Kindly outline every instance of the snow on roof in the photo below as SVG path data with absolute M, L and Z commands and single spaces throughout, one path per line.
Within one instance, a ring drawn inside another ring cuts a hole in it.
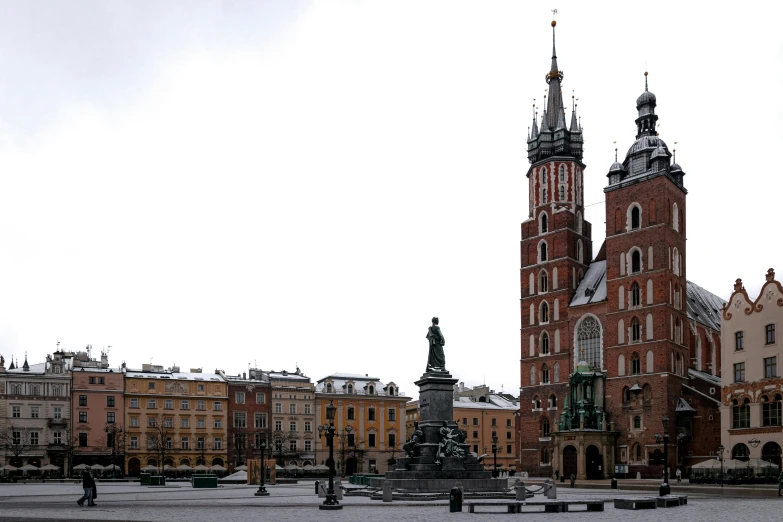
M 327 376 L 318 380 L 318 382 L 324 381 L 328 379 L 356 380 L 369 381 L 378 381 L 378 378 L 367 374 L 360 374 L 340 373 L 338 372 Z
M 599 302 L 607 300 L 606 281 L 606 260 L 602 261 L 595 261 L 591 263 L 586 273 L 581 281 L 569 306 L 576 306 Z
M 310 378 L 304 375 L 295 373 L 288 372 L 284 372 L 270 371 L 269 374 L 270 379 L 283 380 L 299 380 L 310 381 Z
M 148 372 L 132 370 L 127 370 L 125 375 L 129 378 L 155 378 L 165 380 L 185 380 L 208 381 L 225 382 L 223 378 L 217 374 L 182 372 Z
M 22 365 L 17 366 L 12 370 L 7 370 L 8 373 L 15 374 L 45 374 L 46 366 L 46 362 L 29 365 L 28 363 L 29 370 L 25 371 Z
M 689 319 L 697 321 L 714 330 L 720 331 L 721 325 L 721 321 L 720 310 L 727 304 L 724 300 L 696 284 L 691 281 L 687 281 L 687 312 Z
M 689 368 L 688 371 L 689 375 L 693 377 L 699 378 L 712 384 L 719 386 L 721 385 L 721 378 L 717 376 L 701 371 Z

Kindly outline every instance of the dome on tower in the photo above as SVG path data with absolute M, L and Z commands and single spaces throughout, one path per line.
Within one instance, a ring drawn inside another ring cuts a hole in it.
M 614 172 L 626 172 L 626 170 L 622 164 L 616 161 L 610 166 L 609 172 L 610 174 Z
M 656 136 L 642 135 L 634 142 L 627 152 L 627 156 L 637 152 L 643 151 L 647 149 L 656 149 L 661 146 L 668 155 L 668 148 L 663 140 Z
M 671 170 L 673 173 L 676 172 L 681 172 L 682 170 L 681 166 L 677 163 L 673 163 L 671 166 Z
M 636 103 L 637 109 L 643 105 L 650 104 L 656 104 L 656 96 L 651 92 L 645 90 L 637 99 Z
M 668 157 L 667 152 L 666 152 L 661 144 L 664 143 L 660 139 L 659 142 L 658 146 L 652 154 L 650 159 L 654 159 L 660 157 Z

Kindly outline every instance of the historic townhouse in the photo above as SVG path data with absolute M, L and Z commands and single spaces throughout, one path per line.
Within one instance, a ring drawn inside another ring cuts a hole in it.
M 16 366 L 12 360 L 7 370 L 3 360 L 0 356 L 0 450 L 3 464 L 18 467 L 29 465 L 39 468 L 49 466 L 67 474 L 70 466 L 69 457 L 72 453 L 73 441 L 70 437 L 70 357 L 60 351 L 46 357 L 46 362 L 29 365 L 26 357 L 22 366 Z
M 100 361 L 90 358 L 88 352 L 77 352 L 73 358 L 72 382 L 71 418 L 74 419 L 73 434 L 75 444 L 73 461 L 74 465 L 82 464 L 107 466 L 117 466 L 116 473 L 123 476 L 124 458 L 124 375 L 121 368 L 109 368 L 107 353 L 102 353 Z
M 272 399 L 271 424 L 274 446 L 273 455 L 278 465 L 296 468 L 315 465 L 315 439 L 317 439 L 315 409 L 315 387 L 308 378 L 297 368 L 295 373 L 284 371 L 270 371 L 268 375 L 270 382 Z
M 202 373 L 199 369 L 193 369 L 189 372 L 181 372 L 177 366 L 166 370 L 161 366 L 144 364 L 141 370 L 125 370 L 125 409 L 126 469 L 128 475 L 136 476 L 143 468 L 167 466 L 184 470 L 198 466 L 225 466 L 227 458 L 227 384 L 219 374 Z
M 338 473 L 350 475 L 356 472 L 385 473 L 389 468 L 389 460 L 402 456 L 402 446 L 404 442 L 406 402 L 411 398 L 405 396 L 394 382 L 385 383 L 367 374 L 361 375 L 338 373 L 319 379 L 316 385 L 316 417 L 319 426 L 327 426 L 326 409 L 331 400 L 337 409 L 335 416 L 335 465 Z M 329 453 L 325 437 L 316 440 L 318 464 L 325 464 Z
M 521 329 L 520 456 L 521 469 L 537 475 L 574 474 L 581 478 L 601 478 L 618 472 L 660 477 L 663 469 L 663 418 L 669 419 L 670 466 L 689 466 L 709 456 L 719 444 L 718 397 L 716 392 L 720 363 L 720 311 L 722 300 L 686 279 L 686 202 L 685 173 L 657 132 L 656 96 L 646 87 L 637 100 L 636 135 L 622 163 L 616 157 L 608 172 L 605 189 L 606 240 L 594 255 L 591 224 L 584 220 L 584 183 L 589 183 L 583 158 L 584 133 L 573 104 L 569 124 L 561 93 L 563 76 L 555 54 L 553 21 L 553 50 L 550 70 L 546 76 L 549 90 L 541 119 L 535 114 L 528 142 L 529 219 L 522 223 L 521 260 Z
M 222 372 L 218 372 L 227 381 L 228 389 L 228 465 L 229 471 L 233 471 L 236 467 L 246 464 L 248 458 L 260 458 L 262 439 L 265 444 L 267 457 L 272 446 L 272 439 L 270 426 L 271 410 L 271 388 L 268 372 L 264 372 L 260 369 L 251 368 L 248 372 L 235 376 L 226 375 Z
M 783 324 L 783 287 L 775 278 L 775 271 L 770 268 L 766 275 L 766 281 L 754 301 L 749 297 L 740 278 L 735 281 L 734 290 L 723 313 L 722 340 L 721 344 L 723 353 L 721 424 L 723 428 L 720 441 L 726 452 L 723 457 L 742 460 L 761 459 L 781 466 L 781 447 L 783 443 L 783 419 L 781 408 L 783 401 L 783 379 L 778 368 L 783 350 L 777 340 L 777 323 Z

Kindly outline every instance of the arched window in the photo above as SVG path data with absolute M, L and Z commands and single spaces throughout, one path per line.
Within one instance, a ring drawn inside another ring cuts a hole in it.
M 536 371 L 535 366 L 531 366 L 530 371 L 530 384 L 531 386 L 536 385 Z
M 640 444 L 637 442 L 634 446 L 633 454 L 634 458 L 634 461 L 639 462 L 642 460 L 642 448 Z
M 547 171 L 546 167 L 543 167 L 541 170 L 541 185 L 546 185 L 547 183 Z
M 641 254 L 638 249 L 634 249 L 631 255 L 631 273 L 637 273 L 641 271 Z
M 374 393 L 374 386 L 370 385 L 368 391 L 369 395 L 373 395 Z
M 349 394 L 353 394 L 354 392 L 354 388 L 352 384 L 348 384 L 347 387 L 347 393 Z
M 602 368 L 602 352 L 601 348 L 602 340 L 602 332 L 600 324 L 594 316 L 590 315 L 583 317 L 577 325 L 575 335 L 575 367 L 583 359 L 591 368 Z
M 653 340 L 653 318 L 652 314 L 648 313 L 646 317 L 646 339 L 649 340 Z
M 547 215 L 544 211 L 541 215 L 540 220 L 540 233 L 543 234 L 548 232 L 548 217 Z
M 549 398 L 549 408 L 556 408 L 557 406 L 557 398 L 553 393 Z
M 648 350 L 646 357 L 647 361 L 646 362 L 646 372 L 649 373 L 653 373 L 654 371 L 654 356 L 652 350 Z
M 549 437 L 550 435 L 550 427 L 549 420 L 545 417 L 544 417 L 541 422 L 541 436 L 542 438 Z
M 625 374 L 625 357 L 623 354 L 619 354 L 618 357 L 618 376 L 624 376 Z
M 548 465 L 550 461 L 549 449 L 545 448 L 542 450 L 541 463 L 543 465 Z
M 676 202 L 673 204 L 672 217 L 672 227 L 675 231 L 679 231 L 679 215 L 678 206 Z
M 577 261 L 581 263 L 583 263 L 583 245 L 581 239 L 577 241 Z
M 639 206 L 633 206 L 631 210 L 631 230 L 640 228 L 640 224 L 641 218 L 640 220 L 641 212 Z
M 732 452 L 732 459 L 736 460 L 747 461 L 749 458 L 749 449 L 746 445 L 742 443 L 738 443 L 733 447 Z
M 776 394 L 771 402 L 767 396 L 762 396 L 762 426 L 781 426 L 781 408 L 782 398 L 780 394 Z
M 641 365 L 640 358 L 638 354 L 639 353 L 634 352 L 631 359 L 631 373 L 635 375 L 637 375 L 641 373 Z
M 549 307 L 546 301 L 541 302 L 540 311 L 540 323 L 548 323 L 549 321 Z
M 652 390 L 650 385 L 646 383 L 643 387 L 643 398 L 644 404 L 645 406 L 649 406 L 651 402 L 652 398 Z
M 675 275 L 680 275 L 680 267 L 678 249 L 675 247 L 673 251 L 673 271 Z
M 548 292 L 548 276 L 546 271 L 545 269 L 540 272 L 539 277 L 539 292 L 543 293 L 544 292 Z
M 392 396 L 393 396 L 395 392 L 395 388 L 392 386 L 390 386 L 388 390 L 389 395 Z
M 540 342 L 540 353 L 545 355 L 550 353 L 549 352 L 549 337 L 547 332 L 542 332 Z
M 564 201 L 565 199 L 565 186 L 561 185 L 559 188 L 559 196 L 561 201 Z
M 534 325 L 535 323 L 535 310 L 534 305 L 535 304 L 531 303 L 529 309 L 530 325 Z
M 583 225 L 582 216 L 581 212 L 577 212 L 577 233 L 581 235 L 582 233 L 582 227 Z
M 560 382 L 560 375 L 559 364 L 557 361 L 554 365 L 554 381 L 555 383 Z M 556 334 L 557 336 L 557 332 L 556 330 Z
M 734 429 L 749 428 L 750 406 L 750 402 L 748 398 L 744 398 L 741 404 L 737 399 L 732 400 L 732 428 Z
M 549 369 L 548 367 L 545 363 L 542 367 L 542 384 L 549 384 L 550 382 Z
M 624 320 L 619 318 L 618 323 L 618 344 L 624 344 L 625 342 L 625 331 Z
M 630 403 L 630 389 L 626 386 L 622 389 L 622 394 L 623 402 L 627 404 Z
M 535 395 L 533 401 L 533 408 L 536 409 L 540 409 L 541 407 L 541 403 L 540 399 L 538 395 Z
M 648 305 L 653 304 L 653 283 L 652 279 L 648 279 L 646 284 L 647 302 Z
M 634 282 L 631 288 L 631 307 L 637 307 L 641 305 L 641 292 L 638 283 Z
M 633 421 L 633 429 L 638 430 L 642 429 L 641 428 L 641 416 L 635 415 Z
M 544 166 L 541 171 L 541 204 L 545 204 L 547 201 L 547 170 Z
M 328 393 L 332 393 L 333 390 L 332 385 L 331 383 L 327 383 L 326 386 L 326 392 Z
M 565 183 L 566 179 L 566 170 L 565 165 L 560 165 L 559 174 L 559 179 L 560 183 Z
M 540 242 L 539 253 L 539 262 L 542 262 L 547 261 L 547 245 L 545 241 Z
M 641 341 L 641 329 L 639 321 L 635 316 L 631 323 L 631 341 L 636 342 Z

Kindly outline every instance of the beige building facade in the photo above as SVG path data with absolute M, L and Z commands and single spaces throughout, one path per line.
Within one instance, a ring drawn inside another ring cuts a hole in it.
M 273 443 L 273 457 L 280 466 L 294 467 L 315 466 L 315 441 L 317 434 L 315 411 L 315 384 L 297 368 L 295 372 L 281 371 L 270 371 L 268 375 L 271 392 L 271 435 Z
M 721 417 L 722 433 L 720 443 L 725 449 L 723 457 L 743 460 L 758 458 L 781 465 L 781 448 L 783 444 L 783 421 L 781 409 L 783 402 L 783 381 L 780 372 L 781 357 L 783 353 L 783 339 L 779 340 L 778 326 L 783 327 L 783 287 L 775 278 L 775 271 L 769 268 L 764 284 L 755 300 L 748 295 L 740 278 L 736 281 L 732 295 L 722 313 L 721 343 L 722 349 L 722 398 Z

